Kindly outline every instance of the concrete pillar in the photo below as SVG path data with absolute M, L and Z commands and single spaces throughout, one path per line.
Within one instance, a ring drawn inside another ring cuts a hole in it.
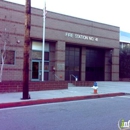
M 66 43 L 62 41 L 58 41 L 56 44 L 55 49 L 55 69 L 56 67 L 55 73 L 56 77 L 55 75 L 55 80 L 59 80 L 57 79 L 60 78 L 60 80 L 65 80 L 65 47 Z

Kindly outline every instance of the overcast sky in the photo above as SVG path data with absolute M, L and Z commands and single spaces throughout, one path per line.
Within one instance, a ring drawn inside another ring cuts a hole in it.
M 130 16 L 129 14 L 130 10 L 129 3 L 130 5 L 130 0 L 46 0 L 46 9 L 50 11 L 56 12 L 68 15 L 85 19 L 95 21 L 112 25 L 120 27 L 120 30 L 125 31 L 130 33 Z M 32 3 L 31 6 L 43 9 L 44 5 L 44 0 L 31 0 Z M 14 2 L 16 3 L 25 4 L 25 0 L 5 0 L 8 1 Z

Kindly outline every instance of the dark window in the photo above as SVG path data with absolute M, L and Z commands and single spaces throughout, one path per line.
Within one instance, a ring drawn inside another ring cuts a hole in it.
M 87 49 L 86 52 L 86 80 L 89 81 L 103 81 L 104 79 L 104 63 L 105 55 L 104 50 L 98 49 Z
M 44 62 L 44 69 L 45 71 L 49 71 L 49 62 Z
M 42 51 L 34 51 L 33 49 L 32 54 L 32 59 L 42 59 Z M 49 52 L 44 52 L 44 60 L 45 60 L 49 61 Z
M 11 65 L 15 64 L 15 51 L 10 50 L 6 50 L 6 51 L 3 57 L 5 57 L 4 65 L 5 64 L 10 64 Z M 1 60 L 0 58 L 0 63 L 2 63 L 2 50 L 0 56 Z
M 49 61 L 49 52 L 45 52 L 45 57 L 44 55 L 45 60 Z
M 44 72 L 44 80 L 47 81 L 50 79 L 47 77 L 49 77 L 49 73 L 48 72 Z
M 65 80 L 70 80 L 70 75 L 72 74 L 77 77 L 78 77 L 78 80 L 80 80 L 80 48 L 78 47 L 67 46 L 66 49 L 65 65 Z M 76 80 L 73 78 L 72 76 L 72 80 Z
M 120 48 L 119 63 L 119 77 L 122 78 L 130 78 L 130 44 L 126 43 L 120 43 Z
M 32 54 L 32 59 L 42 59 L 42 51 L 34 51 L 33 49 Z

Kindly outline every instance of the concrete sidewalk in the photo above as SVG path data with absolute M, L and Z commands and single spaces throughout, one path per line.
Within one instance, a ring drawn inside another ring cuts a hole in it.
M 31 105 L 47 103 L 58 102 L 68 101 L 77 100 L 90 99 L 97 98 L 115 96 L 119 96 L 127 94 L 125 93 L 129 94 L 130 92 L 130 82 L 109 82 L 103 81 L 105 82 L 97 82 L 98 86 L 98 94 L 94 94 L 93 91 L 92 86 L 88 87 L 77 87 L 70 85 L 69 85 L 68 89 L 60 90 L 55 90 L 41 91 L 29 92 L 31 99 L 23 100 L 21 100 L 22 96 L 22 92 L 16 93 L 6 93 L 0 94 L 0 108 L 15 107 L 20 106 Z

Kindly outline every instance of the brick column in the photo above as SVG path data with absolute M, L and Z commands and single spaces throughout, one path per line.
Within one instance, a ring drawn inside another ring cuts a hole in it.
M 85 81 L 85 67 L 86 63 L 85 65 L 86 61 L 86 48 L 84 47 L 82 47 L 81 54 L 81 81 Z
M 119 81 L 119 48 L 115 48 L 114 50 L 113 48 L 112 59 L 112 71 L 111 72 L 112 76 L 111 77 L 112 81 Z
M 56 43 L 55 50 L 55 68 L 56 68 L 55 72 L 56 76 L 62 80 L 65 80 L 65 42 L 61 41 L 59 41 Z M 59 80 L 56 78 L 55 76 L 55 80 Z
M 111 50 L 107 50 L 105 54 L 105 81 L 119 81 L 119 49 L 115 49 Z

